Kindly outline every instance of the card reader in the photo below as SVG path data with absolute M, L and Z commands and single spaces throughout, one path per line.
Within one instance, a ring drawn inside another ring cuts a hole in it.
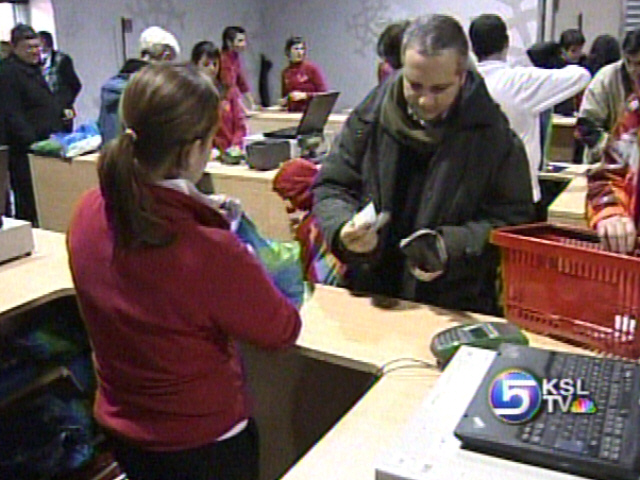
M 523 345 L 528 345 L 528 339 L 516 325 L 505 322 L 488 322 L 482 323 L 455 326 L 444 330 L 434 335 L 432 339 L 430 348 L 437 361 L 439 367 L 443 369 L 461 345 L 467 345 L 480 348 L 495 350 L 503 343 L 513 343 Z

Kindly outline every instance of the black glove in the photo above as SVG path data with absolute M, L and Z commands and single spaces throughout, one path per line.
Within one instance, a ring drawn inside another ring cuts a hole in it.
M 418 279 L 425 282 L 434 280 L 444 272 L 448 258 L 444 241 L 440 234 L 434 230 L 426 229 L 422 229 L 401 240 L 400 245 L 400 249 L 407 258 L 411 273 Z

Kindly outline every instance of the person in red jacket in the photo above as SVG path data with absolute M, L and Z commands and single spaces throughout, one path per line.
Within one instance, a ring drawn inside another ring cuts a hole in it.
M 76 293 L 93 349 L 98 385 L 94 408 L 95 416 L 109 438 L 116 458 L 131 480 L 167 480 L 258 479 L 258 441 L 256 425 L 252 419 L 237 339 L 268 349 L 278 349 L 294 345 L 302 325 L 298 311 L 276 288 L 259 261 L 229 228 L 230 221 L 222 203 L 198 192 L 194 186 L 208 161 L 218 120 L 219 97 L 211 81 L 197 68 L 164 64 L 147 66 L 131 79 L 124 92 L 120 109 L 125 130 L 101 152 L 98 165 L 100 187 L 87 192 L 76 207 L 66 239 Z
M 240 54 L 246 50 L 247 42 L 247 37 L 245 29 L 239 26 L 229 26 L 224 29 L 222 36 L 222 51 L 220 65 L 220 78 L 225 88 L 229 89 L 229 94 L 238 96 L 245 114 L 248 115 L 255 107 L 255 102 L 251 93 L 249 84 L 241 62 Z
M 200 41 L 192 48 L 191 62 L 205 71 L 213 80 L 221 96 L 219 127 L 214 138 L 214 146 L 222 153 L 232 147 L 243 148 L 244 138 L 247 134 L 247 129 L 244 113 L 238 95 L 230 94 L 231 89 L 226 88 L 221 79 L 220 61 L 221 57 L 220 51 L 212 41 Z
M 303 38 L 299 37 L 290 37 L 287 41 L 285 47 L 285 53 L 289 60 L 289 64 L 282 72 L 282 104 L 286 106 L 287 110 L 293 112 L 300 112 L 304 110 L 309 100 L 314 94 L 318 93 L 327 92 L 327 87 L 323 75 L 319 67 L 307 59 L 307 49 L 306 44 Z
M 598 162 L 587 176 L 586 215 L 589 226 L 596 230 L 604 246 L 611 251 L 618 253 L 631 253 L 636 251 L 638 243 L 638 226 L 640 222 L 640 197 L 638 193 L 639 185 L 640 144 L 639 140 L 640 124 L 640 91 L 635 91 L 625 101 L 615 125 L 608 137 Z

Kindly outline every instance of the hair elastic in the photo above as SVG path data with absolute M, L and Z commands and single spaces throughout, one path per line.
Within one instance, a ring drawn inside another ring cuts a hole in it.
M 124 135 L 130 136 L 134 142 L 138 139 L 138 136 L 135 131 L 131 128 L 126 128 L 124 131 Z

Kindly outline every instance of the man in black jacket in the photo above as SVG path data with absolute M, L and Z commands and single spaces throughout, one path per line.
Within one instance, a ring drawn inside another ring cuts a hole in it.
M 457 21 L 444 14 L 416 19 L 404 34 L 402 50 L 403 68 L 400 74 L 373 90 L 349 117 L 336 143 L 325 159 L 314 189 L 315 199 L 314 212 L 335 254 L 349 265 L 354 289 L 451 308 L 498 314 L 495 284 L 498 261 L 497 251 L 489 245 L 489 233 L 493 227 L 530 222 L 534 217 L 527 156 L 521 142 L 510 129 L 507 119 L 489 95 L 482 79 L 469 68 L 468 43 L 463 29 Z M 384 227 L 385 215 L 391 219 Z
M 73 119 L 75 116 L 74 103 L 82 87 L 81 82 L 74 68 L 72 59 L 68 54 L 54 49 L 53 38 L 52 34 L 47 31 L 37 32 L 41 42 L 42 60 L 42 66 L 43 74 L 47 83 L 54 94 L 59 104 L 64 110 L 64 132 L 71 132 L 73 129 Z
M 14 52 L 3 65 L 0 75 L 0 100 L 5 103 L 6 121 L 9 148 L 11 184 L 14 193 L 16 217 L 37 224 L 37 218 L 34 193 L 28 159 L 28 148 L 33 142 L 48 138 L 50 134 L 62 131 L 63 110 L 43 77 L 40 65 L 40 41 L 36 33 L 30 26 L 19 24 L 11 30 L 11 40 Z

